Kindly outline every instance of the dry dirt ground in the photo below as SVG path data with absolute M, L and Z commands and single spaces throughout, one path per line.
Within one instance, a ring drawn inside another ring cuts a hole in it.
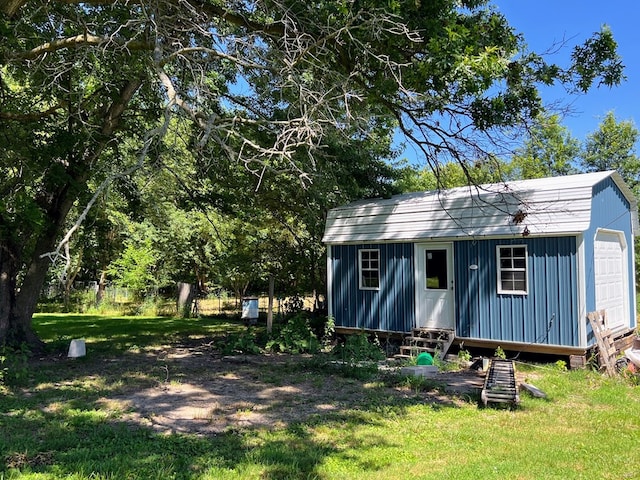
M 166 433 L 188 433 L 210 435 L 230 430 L 259 427 L 279 428 L 320 415 L 361 408 L 373 404 L 450 403 L 476 400 L 483 383 L 483 375 L 474 370 L 440 373 L 433 380 L 433 387 L 419 392 L 406 385 L 391 386 L 384 382 L 369 382 L 346 377 L 338 373 L 328 374 L 317 368 L 307 368 L 312 357 L 289 355 L 247 355 L 227 357 L 199 348 L 167 348 L 146 352 L 136 360 L 138 370 L 152 372 L 155 381 L 134 385 L 125 384 L 114 394 L 101 398 L 99 402 L 101 408 L 123 412 L 125 420 Z

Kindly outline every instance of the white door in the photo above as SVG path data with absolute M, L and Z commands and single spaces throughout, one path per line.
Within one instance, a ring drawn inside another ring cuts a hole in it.
M 416 244 L 416 308 L 417 318 L 416 327 L 455 329 L 454 312 L 454 300 L 453 263 L 452 244 L 447 243 Z
M 606 310 L 607 327 L 613 330 L 624 327 L 629 325 L 628 304 L 628 271 L 627 267 L 624 236 L 619 232 L 599 230 L 596 235 L 594 247 L 594 263 L 596 306 L 597 310 Z

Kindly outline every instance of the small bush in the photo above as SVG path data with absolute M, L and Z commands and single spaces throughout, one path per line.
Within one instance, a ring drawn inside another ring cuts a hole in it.
M 332 317 L 327 317 L 324 326 L 324 330 L 322 338 L 322 343 L 324 347 L 329 347 L 333 341 L 335 336 L 335 319 Z
M 468 350 L 464 349 L 462 343 L 458 352 L 458 360 L 461 362 L 467 362 L 471 361 L 472 357 L 471 353 Z
M 381 348 L 377 336 L 372 343 L 369 341 L 368 336 L 364 333 L 349 335 L 345 340 L 344 344 L 336 346 L 334 353 L 344 361 L 349 363 L 370 362 L 377 362 L 386 358 L 385 354 Z
M 271 351 L 296 354 L 299 353 L 317 353 L 320 349 L 321 345 L 316 335 L 311 328 L 307 318 L 304 314 L 300 313 L 293 317 L 284 324 L 279 330 L 274 338 L 267 342 L 266 348 Z
M 494 356 L 495 358 L 505 360 L 506 358 L 506 354 L 502 347 L 500 346 L 498 346 L 495 351 L 494 354 Z
M 0 349 L 0 385 L 10 386 L 18 384 L 26 378 L 28 369 L 27 364 L 30 352 L 26 344 L 24 343 L 18 348 L 13 348 L 3 345 Z
M 434 390 L 444 393 L 446 385 L 434 379 L 413 375 L 407 375 L 409 376 L 392 377 L 388 382 L 388 386 L 395 386 L 409 389 L 415 393 Z
M 359 334 L 349 335 L 343 344 L 339 344 L 333 349 L 332 354 L 340 360 L 337 363 L 339 372 L 343 376 L 360 380 L 364 380 L 370 378 L 378 373 L 378 362 L 386 357 L 376 337 L 373 342 L 370 342 L 368 337 L 364 332 Z
M 236 354 L 258 354 L 262 353 L 262 348 L 258 345 L 254 331 L 250 329 L 241 333 L 229 335 L 222 344 L 220 348 L 223 354 L 229 355 Z

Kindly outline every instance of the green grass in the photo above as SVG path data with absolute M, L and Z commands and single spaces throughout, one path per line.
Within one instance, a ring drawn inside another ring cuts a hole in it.
M 554 367 L 518 365 L 536 386 L 547 392 L 548 399 L 533 399 L 523 393 L 519 409 L 479 408 L 475 401 L 456 399 L 434 404 L 409 391 L 404 401 L 388 395 L 384 381 L 348 379 L 358 402 L 280 429 L 232 430 L 213 436 L 162 434 L 126 423 L 123 412 L 104 407 L 104 399 L 127 389 L 157 384 L 163 372 L 134 366 L 157 345 L 212 339 L 243 328 L 239 324 L 213 319 L 119 318 L 77 315 L 38 315 L 35 328 L 51 347 L 49 362 L 34 361 L 24 384 L 0 390 L 0 479 L 426 479 L 630 479 L 639 477 L 640 388 L 588 371 L 563 372 Z M 336 381 L 337 370 L 322 372 L 320 361 L 290 365 L 280 371 L 255 372 L 277 384 L 286 382 L 287 375 L 312 377 L 318 387 Z M 64 352 L 70 338 L 86 338 L 88 357 L 72 361 L 56 357 L 55 350 Z
M 93 352 L 105 354 L 115 353 L 140 346 L 152 346 L 173 343 L 206 337 L 219 337 L 226 333 L 241 331 L 242 325 L 208 317 L 183 319 L 174 317 L 110 316 L 72 314 L 38 314 L 34 321 L 37 332 L 47 343 L 50 350 L 61 350 L 68 346 L 70 340 L 76 338 L 84 338 Z

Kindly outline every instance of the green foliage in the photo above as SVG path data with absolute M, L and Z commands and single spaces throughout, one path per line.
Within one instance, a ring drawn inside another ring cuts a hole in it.
M 398 189 L 403 192 L 431 191 L 441 189 L 446 189 L 471 185 L 478 185 L 488 183 L 493 183 L 501 181 L 508 165 L 496 157 L 489 157 L 483 161 L 465 162 L 451 162 L 440 165 L 435 169 L 429 168 L 416 169 L 412 166 L 406 166 L 400 169 L 400 176 L 395 184 Z
M 328 317 L 325 322 L 324 327 L 324 331 L 321 339 L 323 347 L 327 347 L 333 342 L 335 335 L 335 319 L 332 317 Z
M 580 142 L 573 137 L 566 127 L 562 126 L 558 115 L 540 115 L 529 131 L 523 146 L 517 149 L 505 171 L 508 173 L 508 177 L 514 179 L 527 179 L 566 175 L 579 173 L 574 165 L 580 153 Z
M 506 354 L 502 347 L 500 346 L 498 346 L 495 351 L 494 354 L 494 356 L 495 358 L 505 360 L 506 358 Z
M 357 364 L 363 362 L 377 362 L 387 358 L 384 352 L 381 348 L 377 336 L 372 343 L 369 339 L 369 336 L 363 332 L 357 334 L 347 335 L 344 343 L 337 345 L 334 349 L 333 353 L 344 362 L 351 364 Z
M 624 68 L 621 59 L 617 53 L 617 44 L 609 27 L 605 25 L 582 45 L 576 46 L 572 53 L 573 66 L 568 73 L 574 77 L 575 86 L 578 91 L 585 93 L 599 77 L 598 83 L 610 87 L 618 84 L 625 79 L 623 72 Z
M 109 275 L 113 278 L 114 284 L 118 286 L 129 288 L 137 299 L 139 300 L 149 295 L 159 286 L 160 280 L 157 276 L 157 268 L 159 261 L 158 251 L 153 248 L 152 237 L 144 235 L 145 229 L 150 235 L 153 229 L 148 226 L 140 232 L 136 232 L 130 239 L 125 242 L 125 248 L 120 257 L 113 261 L 107 270 Z
M 566 361 L 562 360 L 559 360 L 554 363 L 554 367 L 559 371 L 564 372 L 568 371 L 567 365 Z
M 321 344 L 316 335 L 311 328 L 308 318 L 305 314 L 300 313 L 289 319 L 284 325 L 277 329 L 274 337 L 267 342 L 266 349 L 273 352 L 292 353 L 316 353 L 321 349 Z
M 472 359 L 472 355 L 471 354 L 468 350 L 461 348 L 458 352 L 457 357 L 458 355 L 458 360 L 462 362 L 468 362 Z
M 257 342 L 256 332 L 250 328 L 242 332 L 229 335 L 218 346 L 224 354 L 228 355 L 237 354 L 258 354 L 262 353 L 262 349 Z
M 586 172 L 612 170 L 617 170 L 638 198 L 640 198 L 640 159 L 635 152 L 640 133 L 631 120 L 617 121 L 613 112 L 608 112 L 600 124 L 598 130 L 587 136 L 581 158 L 581 166 Z
M 628 367 L 623 369 L 620 373 L 622 379 L 629 385 L 635 387 L 640 387 L 640 372 L 638 372 L 636 366 L 630 368 Z
M 82 275 L 96 279 L 107 266 L 115 282 L 133 289 L 141 298 L 154 289 L 176 281 L 214 281 L 242 294 L 249 286 L 275 277 L 285 292 L 322 290 L 325 276 L 321 238 L 324 211 L 339 203 L 366 196 L 387 196 L 395 191 L 396 171 L 385 161 L 395 156 L 391 142 L 396 126 L 405 132 L 438 175 L 441 165 L 458 159 L 465 177 L 480 180 L 491 169 L 470 174 L 504 130 L 535 117 L 543 107 L 537 87 L 559 81 L 583 91 L 595 83 L 614 86 L 624 78 L 614 39 L 606 27 L 574 50 L 571 66 L 548 64 L 542 56 L 527 52 L 525 41 L 487 0 L 319 2 L 164 2 L 132 8 L 125 2 L 48 2 L 45 9 L 39 2 L 12 0 L 0 20 L 0 128 L 12 134 L 0 136 L 0 243 L 3 269 L 14 292 L 2 298 L 17 298 L 35 304 L 37 296 L 24 285 L 39 290 L 49 264 L 39 260 L 54 249 L 71 222 L 85 217 L 73 205 L 102 208 L 115 198 L 111 207 L 137 223 L 155 226 L 150 235 L 132 238 L 99 215 L 91 215 L 86 223 L 101 233 L 89 233 L 76 245 L 84 247 Z M 19 319 L 28 329 L 31 317 Z
M 30 353 L 29 347 L 23 342 L 19 348 L 14 348 L 4 345 L 0 347 L 0 385 L 11 386 L 19 384 L 25 380 L 28 372 L 28 361 Z
M 402 388 L 408 388 L 416 394 L 420 393 L 420 392 L 436 390 L 444 393 L 444 384 L 436 379 L 417 375 L 406 375 L 392 380 L 390 384 Z

